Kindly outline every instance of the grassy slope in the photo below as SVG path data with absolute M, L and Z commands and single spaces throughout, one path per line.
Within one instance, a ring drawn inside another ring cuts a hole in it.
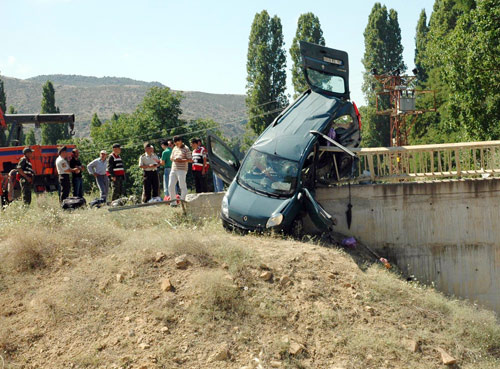
M 62 212 L 53 197 L 40 197 L 27 212 L 15 204 L 4 211 L 0 220 L 2 231 L 0 243 L 0 352 L 7 368 L 122 368 L 226 368 L 257 367 L 257 359 L 264 369 L 274 366 L 293 368 L 442 368 L 436 347 L 441 347 L 458 359 L 459 368 L 498 368 L 500 364 L 500 327 L 493 314 L 464 302 L 450 300 L 432 290 L 400 280 L 396 275 L 377 266 L 370 266 L 363 270 L 341 250 L 319 246 L 311 242 L 300 242 L 268 237 L 227 235 L 215 221 L 194 223 L 165 206 L 110 214 L 105 209 Z M 187 254 L 191 264 L 184 270 L 176 268 L 174 259 L 181 254 Z M 168 277 L 176 290 L 172 292 L 163 292 L 159 284 Z M 412 353 L 407 347 L 409 340 L 420 341 L 420 350 Z M 265 281 L 259 276 L 268 269 L 273 275 L 272 281 Z M 216 361 L 214 354 L 229 352 L 228 359 Z M 291 355 L 298 343 L 301 352 Z

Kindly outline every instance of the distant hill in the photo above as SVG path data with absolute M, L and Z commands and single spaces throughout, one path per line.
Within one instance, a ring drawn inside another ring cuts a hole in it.
M 109 119 L 115 113 L 132 113 L 144 97 L 149 88 L 156 86 L 165 87 L 161 83 L 139 81 L 127 78 L 107 77 L 102 78 L 76 75 L 61 75 L 57 74 L 37 76 L 24 80 L 2 76 L 7 96 L 7 106 L 13 105 L 19 113 L 36 113 L 40 111 L 42 86 L 48 79 L 53 82 L 56 92 L 56 105 L 60 107 L 61 112 L 75 114 L 76 118 L 75 130 L 78 137 L 86 137 L 89 133 L 89 124 L 93 114 L 97 113 L 101 120 Z M 189 91 L 183 92 L 184 98 L 181 105 L 183 112 L 182 117 L 187 120 L 202 118 L 209 118 L 221 124 L 221 128 L 227 136 L 232 137 L 239 135 L 244 131 L 244 125 L 247 119 L 244 95 L 216 94 Z
M 100 77 L 74 75 L 53 74 L 55 75 L 40 75 L 26 79 L 29 81 L 39 82 L 43 84 L 48 80 L 52 81 L 54 84 L 65 85 L 70 85 L 80 87 L 90 87 L 115 85 L 120 86 L 144 86 L 151 87 L 156 86 L 161 87 L 165 87 L 164 85 L 158 82 L 150 82 L 140 81 L 128 78 L 120 77 Z

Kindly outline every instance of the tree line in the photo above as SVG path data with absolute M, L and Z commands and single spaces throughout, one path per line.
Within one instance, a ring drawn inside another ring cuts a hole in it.
M 417 120 L 409 141 L 414 144 L 500 139 L 500 96 L 499 92 L 500 80 L 500 7 L 499 0 L 436 0 L 428 22 L 426 13 L 423 9 L 415 28 L 416 88 L 435 90 L 437 94 L 437 112 L 423 115 Z M 219 123 L 206 119 L 187 121 L 181 119 L 180 101 L 183 95 L 166 87 L 152 87 L 136 110 L 129 114 L 116 114 L 103 122 L 94 113 L 89 139 L 70 139 L 67 125 L 46 125 L 42 127 L 41 144 L 75 143 L 80 146 L 82 161 L 89 160 L 101 149 L 108 149 L 117 141 L 124 146 L 123 157 L 128 168 L 135 168 L 144 141 L 155 141 L 175 135 L 183 135 L 187 140 L 195 136 L 204 136 L 207 130 L 218 131 Z M 246 103 L 248 114 L 246 146 L 267 127 L 288 103 L 286 91 L 286 53 L 281 20 L 277 15 L 271 16 L 264 10 L 255 15 L 250 29 L 247 58 Z M 363 146 L 389 146 L 389 118 L 375 114 L 375 95 L 380 87 L 372 76 L 371 71 L 388 72 L 398 69 L 402 75 L 408 69 L 402 57 L 403 50 L 397 11 L 377 2 L 372 7 L 364 30 L 363 89 L 367 104 L 360 108 L 363 124 Z M 326 43 L 318 16 L 310 12 L 299 16 L 296 32 L 289 50 L 292 62 L 291 73 L 294 98 L 308 87 L 302 74 L 299 41 L 303 40 L 322 45 Z M 43 85 L 41 113 L 56 113 L 60 111 L 55 102 L 55 91 L 51 81 Z M 140 170 L 134 169 L 129 174 L 135 188 L 140 188 Z M 25 135 L 23 144 L 36 144 L 35 133 L 32 129 Z M 238 138 L 227 140 L 237 151 L 246 145 Z M 0 106 L 5 112 L 5 92 L 0 79 Z M 430 107 L 433 102 L 425 98 L 417 103 L 423 108 Z M 14 107 L 9 107 L 8 112 L 15 112 Z
M 424 9 L 420 14 L 416 27 L 415 42 L 416 89 L 437 91 L 436 112 L 425 114 L 418 118 L 409 138 L 411 144 L 451 142 L 500 139 L 500 45 L 500 0 L 436 0 L 429 21 Z M 249 114 L 248 128 L 250 137 L 260 134 L 273 120 L 289 101 L 286 95 L 286 61 L 281 21 L 277 15 L 272 17 L 264 10 L 254 16 L 249 39 L 247 69 L 247 95 L 246 102 Z M 363 146 L 390 146 L 390 125 L 388 116 L 376 115 L 376 94 L 381 87 L 371 74 L 374 69 L 381 73 L 388 73 L 398 70 L 401 75 L 408 69 L 403 59 L 403 49 L 397 11 L 377 2 L 372 7 L 364 32 L 363 81 L 362 88 L 367 104 L 360 108 L 363 120 Z M 298 20 L 296 33 L 289 51 L 292 61 L 291 74 L 295 97 L 307 88 L 301 68 L 299 45 L 300 39 L 325 46 L 325 41 L 318 16 L 311 13 L 301 14 Z M 428 109 L 435 105 L 431 94 L 417 101 L 417 108 Z

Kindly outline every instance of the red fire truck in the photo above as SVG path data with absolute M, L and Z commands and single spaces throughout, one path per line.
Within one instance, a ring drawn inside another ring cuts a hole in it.
M 0 148 L 0 180 L 1 184 L 0 189 L 0 195 L 2 199 L 2 204 L 12 201 L 18 194 L 19 184 L 18 184 L 16 167 L 18 162 L 23 155 L 22 153 L 24 146 L 20 146 L 20 139 L 24 124 L 34 124 L 36 128 L 43 124 L 63 124 L 68 123 L 71 135 L 73 133 L 75 117 L 74 114 L 4 114 L 0 107 L 0 129 L 3 130 L 5 139 Z M 34 184 L 34 191 L 37 193 L 57 190 L 57 173 L 55 169 L 55 161 L 57 157 L 57 145 L 34 145 L 29 147 L 33 150 L 32 166 L 35 173 Z M 73 149 L 75 145 L 66 145 L 69 151 Z

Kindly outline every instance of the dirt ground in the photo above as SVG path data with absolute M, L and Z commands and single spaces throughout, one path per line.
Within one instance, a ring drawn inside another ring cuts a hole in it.
M 399 278 L 398 274 L 366 259 L 366 264 L 339 248 L 322 246 L 313 240 L 298 241 L 268 236 L 241 236 L 226 233 L 217 221 L 195 222 L 184 217 L 177 211 L 162 207 L 112 213 L 102 209 L 63 213 L 51 199 L 41 199 L 28 210 L 13 206 L 2 213 L 0 247 L 0 368 L 390 368 L 500 368 L 500 327 L 494 314 L 466 302 L 448 299 L 431 289 Z M 444 366 L 440 350 L 452 356 L 457 364 Z

